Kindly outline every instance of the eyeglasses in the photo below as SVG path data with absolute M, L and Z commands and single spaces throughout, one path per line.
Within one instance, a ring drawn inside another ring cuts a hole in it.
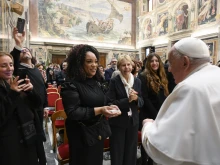
M 26 52 L 30 52 L 30 50 L 26 48 L 25 48 L 21 50 L 22 53 Z

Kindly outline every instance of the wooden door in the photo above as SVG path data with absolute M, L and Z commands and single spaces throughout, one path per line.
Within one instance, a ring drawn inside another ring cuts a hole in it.
M 102 65 L 105 69 L 106 65 L 106 57 L 107 53 L 100 53 L 99 56 L 99 65 Z
M 54 55 L 53 53 L 52 58 L 52 63 L 60 64 L 65 60 L 66 56 L 67 55 Z

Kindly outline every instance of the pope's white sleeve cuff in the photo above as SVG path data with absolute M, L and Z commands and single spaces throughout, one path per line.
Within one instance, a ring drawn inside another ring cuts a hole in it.
M 142 130 L 142 143 L 146 142 L 148 140 L 147 133 L 150 127 L 152 126 L 153 122 L 147 122 L 143 125 Z

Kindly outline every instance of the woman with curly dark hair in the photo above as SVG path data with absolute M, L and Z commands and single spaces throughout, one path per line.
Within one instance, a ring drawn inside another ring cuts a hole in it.
M 66 123 L 67 135 L 69 140 L 70 158 L 70 165 L 89 165 L 93 164 L 98 165 L 102 165 L 103 161 L 103 156 L 104 138 L 100 138 L 99 141 L 91 145 L 86 143 L 83 131 L 82 125 L 87 126 L 93 126 L 99 123 L 100 120 L 107 120 L 104 116 L 109 117 L 114 117 L 120 115 L 121 113 L 117 106 L 113 105 L 109 106 L 105 106 L 105 95 L 102 89 L 102 84 L 103 78 L 100 73 L 98 67 L 99 54 L 96 48 L 92 46 L 88 45 L 75 45 L 70 51 L 67 60 L 68 66 L 66 72 L 68 77 L 70 81 L 63 84 L 61 90 L 61 94 L 63 101 L 64 108 L 67 115 Z M 116 111 L 110 111 L 114 109 Z
M 164 66 L 161 60 L 160 56 L 155 53 L 150 53 L 148 56 L 145 66 L 145 70 L 139 75 L 139 79 L 140 79 L 142 83 L 142 88 L 141 86 L 142 92 L 142 96 L 144 101 L 144 105 L 140 110 L 140 125 L 142 125 L 142 121 L 147 118 L 155 119 L 158 113 L 161 106 L 168 95 L 169 94 L 168 87 L 168 82 L 164 68 Z M 146 153 L 142 147 L 141 153 L 142 157 L 142 165 L 153 165 L 153 161 L 149 158 L 148 157 L 148 162 Z

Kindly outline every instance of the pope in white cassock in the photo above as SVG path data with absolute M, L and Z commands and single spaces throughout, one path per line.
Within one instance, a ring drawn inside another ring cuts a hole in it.
M 211 65 L 209 62 L 209 51 L 207 45 L 202 40 L 189 37 L 178 41 L 170 50 L 168 59 L 170 63 L 169 70 L 173 75 L 177 85 L 171 94 L 166 99 L 161 108 L 155 121 L 151 119 L 146 119 L 143 121 L 142 136 L 142 144 L 149 156 L 157 163 L 161 165 L 220 165 L 220 69 L 216 66 Z

